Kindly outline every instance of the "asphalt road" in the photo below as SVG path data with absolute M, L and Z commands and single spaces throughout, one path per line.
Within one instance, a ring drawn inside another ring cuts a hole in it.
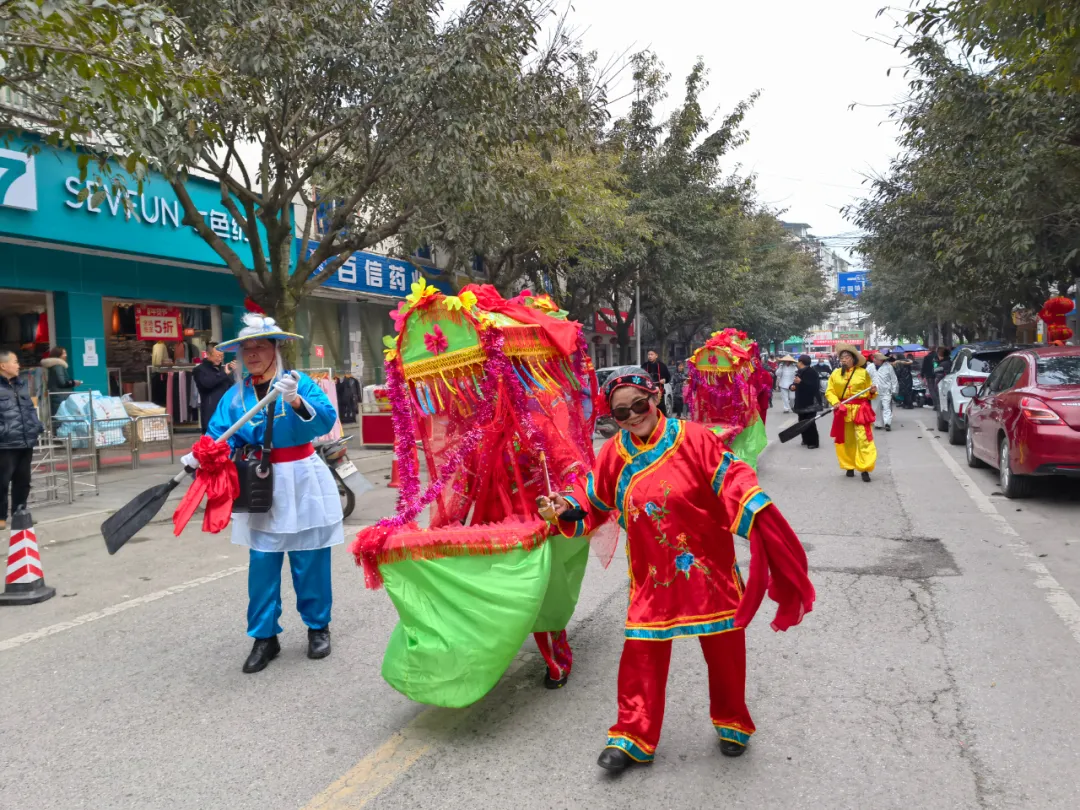
M 72 541 L 42 551 L 48 581 L 59 589 L 57 599 L 29 608 L 0 608 L 0 808 L 258 809 L 417 808 L 1080 808 L 1080 555 L 1074 527 L 1079 508 L 1076 487 L 1060 484 L 1020 503 L 1000 498 L 991 472 L 967 469 L 961 451 L 930 429 L 932 413 L 899 411 L 894 432 L 878 434 L 880 463 L 871 484 L 841 476 L 830 447 L 808 452 L 797 443 L 769 447 L 760 479 L 807 545 L 819 603 L 802 625 L 782 635 L 770 631 L 768 601 L 749 632 L 748 700 L 758 728 L 748 753 L 737 761 L 722 758 L 708 717 L 704 662 L 692 640 L 675 644 L 663 740 L 655 763 L 611 779 L 594 765 L 615 709 L 615 683 L 626 594 L 625 570 L 617 559 L 606 571 L 593 562 L 570 630 L 576 665 L 568 688 L 554 693 L 540 687 L 543 665 L 530 643 L 495 690 L 469 710 L 451 711 L 417 706 L 390 689 L 378 676 L 383 648 L 396 617 L 384 593 L 367 591 L 345 548 L 335 549 L 334 654 L 323 662 L 306 660 L 304 629 L 286 597 L 282 654 L 263 674 L 244 676 L 245 551 L 191 528 L 180 539 L 156 525 L 111 559 L 99 539 Z M 392 509 L 393 492 L 381 488 L 362 498 L 360 518 L 372 519 Z M 772 435 L 787 418 L 772 412 Z

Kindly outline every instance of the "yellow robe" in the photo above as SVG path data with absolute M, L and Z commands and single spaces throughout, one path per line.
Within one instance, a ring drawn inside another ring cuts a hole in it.
M 843 444 L 834 444 L 840 467 L 845 470 L 857 470 L 861 472 L 873 472 L 876 461 L 876 449 L 873 441 L 867 439 L 865 425 L 855 425 L 853 421 L 860 406 L 860 399 L 876 399 L 876 393 L 870 393 L 873 382 L 865 368 L 857 367 L 851 372 L 845 373 L 842 367 L 834 370 L 829 379 L 825 397 L 832 406 L 856 394 L 862 394 L 859 398 L 845 406 L 845 439 Z

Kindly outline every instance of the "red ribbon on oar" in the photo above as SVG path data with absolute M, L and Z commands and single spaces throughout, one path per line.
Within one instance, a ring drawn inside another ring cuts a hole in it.
M 207 499 L 203 522 L 203 530 L 210 533 L 218 533 L 230 524 L 232 504 L 239 495 L 239 482 L 235 464 L 231 460 L 231 449 L 227 442 L 217 441 L 204 435 L 192 446 L 192 453 L 199 462 L 195 478 L 173 515 L 174 535 L 179 536 L 198 507 L 205 495 Z

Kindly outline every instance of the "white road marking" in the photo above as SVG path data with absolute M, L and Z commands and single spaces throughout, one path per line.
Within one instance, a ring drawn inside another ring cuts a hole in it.
M 141 596 L 89 613 L 77 617 L 71 620 L 55 624 L 24 634 L 0 641 L 0 652 L 17 648 L 24 645 L 88 623 L 120 613 L 128 610 L 214 581 L 247 570 L 247 564 L 229 568 L 168 588 Z
M 980 490 L 975 482 L 934 436 L 934 432 L 919 419 L 920 425 L 926 437 L 932 439 L 931 445 L 960 485 L 983 514 L 995 524 L 1000 532 L 1012 540 L 1004 545 L 1035 575 L 1035 586 L 1043 591 L 1047 602 L 1068 628 L 1075 640 L 1080 644 L 1080 606 L 1060 584 L 1007 520 L 997 509 L 992 500 Z

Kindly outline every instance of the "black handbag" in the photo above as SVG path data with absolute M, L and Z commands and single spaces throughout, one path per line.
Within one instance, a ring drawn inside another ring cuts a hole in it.
M 238 448 L 234 455 L 233 461 L 237 469 L 240 493 L 233 505 L 233 512 L 243 512 L 256 514 L 269 512 L 272 506 L 273 490 L 273 469 L 271 461 L 272 438 L 276 401 L 267 406 L 265 414 L 266 425 L 262 447 L 249 444 Z

